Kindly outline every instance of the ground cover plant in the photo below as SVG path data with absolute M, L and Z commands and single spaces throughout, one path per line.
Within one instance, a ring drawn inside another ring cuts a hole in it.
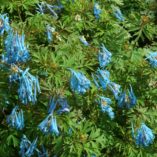
M 156 138 L 157 130 L 157 10 L 157 0 L 49 0 L 45 1 L 33 0 L 0 0 L 0 7 L 0 112 L 0 156 L 5 157 L 29 157 L 33 156 L 44 157 L 157 157 L 157 142 Z

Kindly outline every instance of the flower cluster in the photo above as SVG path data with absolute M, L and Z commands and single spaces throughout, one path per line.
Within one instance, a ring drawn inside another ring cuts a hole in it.
M 109 80 L 110 75 L 109 71 L 105 70 L 97 69 L 95 76 L 94 74 L 92 75 L 94 82 L 99 89 L 100 87 L 104 90 L 106 90 L 107 86 L 110 82 L 110 78 Z
M 136 143 L 136 145 L 146 147 L 150 145 L 153 141 L 155 137 L 151 129 L 148 127 L 147 127 L 143 122 L 140 127 L 141 128 L 138 128 L 135 134 L 133 126 L 132 124 L 132 128 L 133 138 L 135 139 Z
M 90 80 L 89 80 L 84 76 L 85 75 L 79 72 L 73 71 L 75 70 L 70 69 L 70 70 L 72 74 L 72 76 L 70 82 L 71 87 L 72 91 L 77 92 L 80 94 L 84 94 L 90 87 Z
M 119 97 L 118 98 L 118 107 L 121 108 L 125 108 L 129 109 L 135 106 L 136 105 L 136 101 L 137 101 L 131 86 L 130 87 L 130 91 L 129 89 L 128 94 L 127 96 L 126 92 L 121 93 Z
M 104 45 L 103 43 L 102 45 L 98 55 L 98 59 L 99 61 L 100 67 L 105 67 L 110 63 L 112 54 L 110 53 L 112 52 L 108 51 Z
M 22 130 L 24 127 L 24 120 L 23 111 L 21 108 L 20 111 L 18 106 L 15 106 L 12 111 L 11 113 L 7 118 L 7 122 L 9 125 L 10 126 L 19 130 Z
M 3 35 L 5 30 L 7 33 L 11 28 L 10 29 L 9 21 L 9 17 L 8 19 L 7 14 L 0 14 L 0 35 Z
M 66 98 L 62 97 L 60 97 L 57 99 L 56 100 L 53 96 L 53 99 L 50 100 L 48 113 L 50 114 L 51 112 L 52 114 L 55 109 L 58 103 L 59 109 L 57 111 L 58 114 L 61 114 L 65 112 L 70 112 L 69 106 L 67 101 Z
M 99 104 L 102 112 L 106 112 L 111 119 L 115 118 L 114 117 L 114 111 L 113 113 L 112 109 L 110 105 L 112 102 L 110 98 L 108 98 L 100 96 Z
M 2 61 L 8 64 L 13 64 L 26 62 L 29 58 L 29 51 L 28 53 L 27 47 L 26 47 L 24 42 L 25 38 L 24 34 L 21 35 L 21 36 L 16 33 L 15 35 L 13 31 L 9 31 L 9 33 L 5 40 L 5 47 L 6 53 L 2 55 Z
M 51 5 L 45 2 L 42 2 L 37 5 L 38 7 L 37 8 L 37 12 L 41 14 L 49 13 L 50 14 L 57 19 L 58 17 L 57 13 L 59 13 L 63 7 L 60 3 L 60 5 Z
M 157 68 L 157 52 L 150 52 L 149 55 L 148 54 L 146 60 L 148 60 L 150 64 L 153 68 Z
M 23 136 L 20 143 L 20 150 L 19 155 L 20 153 L 21 157 L 31 157 L 34 153 L 34 152 L 36 149 L 37 142 L 37 138 L 31 143 L 25 135 L 23 135 Z
M 100 17 L 100 15 L 102 11 L 100 8 L 99 4 L 97 3 L 94 4 L 94 10 L 93 8 L 94 12 L 94 15 L 96 19 L 99 19 Z
M 20 69 L 19 70 L 20 75 L 19 82 L 19 87 L 18 91 L 19 97 L 23 104 L 27 104 L 28 102 L 32 102 L 34 105 L 37 100 L 37 92 L 40 93 L 40 88 L 38 78 L 32 75 L 28 72 L 29 68 L 28 68 L 24 71 Z
M 44 134 L 53 133 L 56 135 L 59 135 L 59 130 L 58 130 L 56 118 L 52 115 L 54 114 L 52 113 L 50 114 L 40 123 L 38 127 L 39 127 L 39 128 Z

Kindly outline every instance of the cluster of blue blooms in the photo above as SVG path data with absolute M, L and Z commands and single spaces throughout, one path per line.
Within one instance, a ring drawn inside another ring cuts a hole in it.
M 45 134 L 50 134 L 48 133 L 52 134 L 59 135 L 59 132 L 56 119 L 54 116 L 54 109 L 55 111 L 56 107 L 60 107 L 59 108 L 57 111 L 58 114 L 61 114 L 66 112 L 70 112 L 69 106 L 67 100 L 65 98 L 61 97 L 60 97 L 57 99 L 56 100 L 53 96 L 53 99 L 50 100 L 49 108 L 48 112 L 48 116 L 40 123 L 38 127 L 39 127 L 40 130 Z
M 37 5 L 38 6 L 37 11 L 38 13 L 43 14 L 48 13 L 52 15 L 53 17 L 57 19 L 58 17 L 57 13 L 59 13 L 63 7 L 61 4 L 57 5 L 51 5 L 45 2 L 42 2 Z
M 2 55 L 2 61 L 8 64 L 24 63 L 25 62 L 29 59 L 29 53 L 27 49 L 27 47 L 26 47 L 24 42 L 25 38 L 24 34 L 21 35 L 21 36 L 16 33 L 14 34 L 13 30 L 12 30 L 8 32 L 8 35 L 5 40 L 5 47 L 6 53 Z
M 0 14 L 0 35 L 3 35 L 5 31 L 7 32 L 11 29 L 9 23 L 9 17 L 8 19 L 7 14 Z
M 148 60 L 150 64 L 153 68 L 157 68 L 157 52 L 150 52 L 148 56 L 147 54 L 146 60 Z
M 112 109 L 110 105 L 112 102 L 110 98 L 108 98 L 100 96 L 99 104 L 102 112 L 106 112 L 111 119 L 114 119 L 114 111 L 113 113 Z
M 151 145 L 155 137 L 151 129 L 148 127 L 143 123 L 142 123 L 140 127 L 140 128 L 137 129 L 135 134 L 133 126 L 132 124 L 132 131 L 133 137 L 135 140 L 137 145 L 141 147 L 146 147 L 150 145 L 150 143 Z
M 8 125 L 19 130 L 22 130 L 24 127 L 24 120 L 23 111 L 21 108 L 20 110 L 18 106 L 15 106 L 12 111 L 10 115 L 7 117 L 7 121 Z
M 118 99 L 118 107 L 121 108 L 125 108 L 129 109 L 135 106 L 136 105 L 136 101 L 137 101 L 131 86 L 130 87 L 130 91 L 129 89 L 128 94 L 127 96 L 126 92 L 121 93 Z
M 71 69 L 70 70 L 72 74 L 71 81 L 70 79 L 70 84 L 72 91 L 76 92 L 80 94 L 84 94 L 90 87 L 90 80 L 89 80 L 84 76 L 85 75 L 80 72 L 77 72 Z

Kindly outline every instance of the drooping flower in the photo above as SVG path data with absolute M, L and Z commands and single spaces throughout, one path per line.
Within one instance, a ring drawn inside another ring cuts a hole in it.
M 7 122 L 9 125 L 10 126 L 19 130 L 22 130 L 24 127 L 24 120 L 23 111 L 21 108 L 20 110 L 18 106 L 15 106 L 12 111 L 11 113 L 7 118 Z
M 121 11 L 118 7 L 114 7 L 114 14 L 115 16 L 118 20 L 123 22 L 124 21 L 124 17 Z
M 113 113 L 112 109 L 110 105 L 112 102 L 110 98 L 108 98 L 100 96 L 100 100 L 98 101 L 101 109 L 101 111 L 105 113 L 105 111 L 112 120 L 114 117 L 114 111 Z
M 57 13 L 59 13 L 63 7 L 61 4 L 57 5 L 51 5 L 45 2 L 42 2 L 36 5 L 39 6 L 37 8 L 37 12 L 41 14 L 49 13 L 50 14 L 55 18 L 57 19 L 58 17 Z
M 53 38 L 53 33 L 55 30 L 55 28 L 54 28 L 49 25 L 47 25 L 46 30 L 47 34 L 47 38 L 49 43 L 52 42 Z
M 96 19 L 99 19 L 100 17 L 100 15 L 102 11 L 100 8 L 99 4 L 97 3 L 94 4 L 94 10 L 93 8 L 94 12 L 94 15 Z
M 56 107 L 57 103 L 57 100 L 54 96 L 52 99 L 51 97 L 49 104 L 49 108 L 48 112 L 49 114 L 53 113 Z
M 55 135 L 59 135 L 59 132 L 56 119 L 53 115 L 54 114 L 50 114 L 38 125 L 40 126 L 38 126 L 41 131 L 45 134 L 54 133 Z
M 94 82 L 99 89 L 100 87 L 104 90 L 106 90 L 107 86 L 110 82 L 110 78 L 109 80 L 110 75 L 109 71 L 105 70 L 98 69 L 98 71 L 97 69 L 95 76 L 94 74 L 92 75 Z
M 126 92 L 121 93 L 121 95 L 117 98 L 118 100 L 118 107 L 121 108 L 125 108 L 129 109 L 135 106 L 137 101 L 131 86 L 130 85 L 130 90 L 129 90 L 127 95 Z
M 2 55 L 2 61 L 8 64 L 24 63 L 28 60 L 30 56 L 26 46 L 24 42 L 25 38 L 24 34 L 21 35 L 21 36 L 16 33 L 15 35 L 13 31 L 10 31 L 8 35 L 5 40 L 5 47 L 6 53 Z
M 110 53 L 112 52 L 108 51 L 104 45 L 105 44 L 102 44 L 101 49 L 99 52 L 98 57 L 100 67 L 105 67 L 110 63 L 112 54 Z
M 27 104 L 28 102 L 32 102 L 34 105 L 37 100 L 37 92 L 40 93 L 40 88 L 38 78 L 32 75 L 28 72 L 29 70 L 29 69 L 28 67 L 25 71 L 21 70 L 19 72 L 21 73 L 19 83 L 19 87 L 18 91 L 19 97 L 23 104 Z
M 153 143 L 153 142 L 155 138 L 154 134 L 153 134 L 152 130 L 143 123 L 142 122 L 140 128 L 137 129 L 135 134 L 133 126 L 132 124 L 132 130 L 133 138 L 135 139 L 136 143 L 136 145 L 143 147 L 146 147 Z
M 157 68 L 157 52 L 150 52 L 148 56 L 147 54 L 146 60 L 148 60 L 150 64 L 153 68 Z
M 116 100 L 118 99 L 120 92 L 121 85 L 120 87 L 120 85 L 113 82 L 110 82 L 108 86 L 109 86 L 109 88 L 112 92 Z
M 85 77 L 83 73 L 74 71 L 75 70 L 70 69 L 70 70 L 72 74 L 71 81 L 70 79 L 70 84 L 72 91 L 77 92 L 80 94 L 84 94 L 90 87 L 90 80 L 89 80 Z
M 56 112 L 59 114 L 61 114 L 65 112 L 70 112 L 69 106 L 67 100 L 65 98 L 61 97 L 58 99 L 58 103 L 60 106 L 59 110 Z
M 0 14 L 0 35 L 3 35 L 5 30 L 7 33 L 11 28 L 10 29 L 9 21 L 9 17 L 8 19 L 7 14 Z
M 37 138 L 31 143 L 25 135 L 23 135 L 23 136 L 20 143 L 20 150 L 19 155 L 20 153 L 21 157 L 31 157 L 34 153 L 34 152 L 36 149 L 37 142 Z
M 89 44 L 83 35 L 82 37 L 81 35 L 80 40 L 85 46 L 89 46 Z

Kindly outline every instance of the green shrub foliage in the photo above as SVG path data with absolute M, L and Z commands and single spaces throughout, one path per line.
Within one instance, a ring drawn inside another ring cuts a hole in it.
M 0 53 L 1 57 L 0 62 L 0 69 L 1 73 L 0 78 L 0 119 L 1 123 L 0 128 L 0 157 L 31 156 L 48 157 L 106 157 L 157 157 L 157 141 L 155 137 L 157 133 L 157 20 L 157 0 L 151 0 L 48 0 L 44 1 L 34 0 L 0 0 Z M 22 154 L 22 148 L 25 144 L 25 152 Z

